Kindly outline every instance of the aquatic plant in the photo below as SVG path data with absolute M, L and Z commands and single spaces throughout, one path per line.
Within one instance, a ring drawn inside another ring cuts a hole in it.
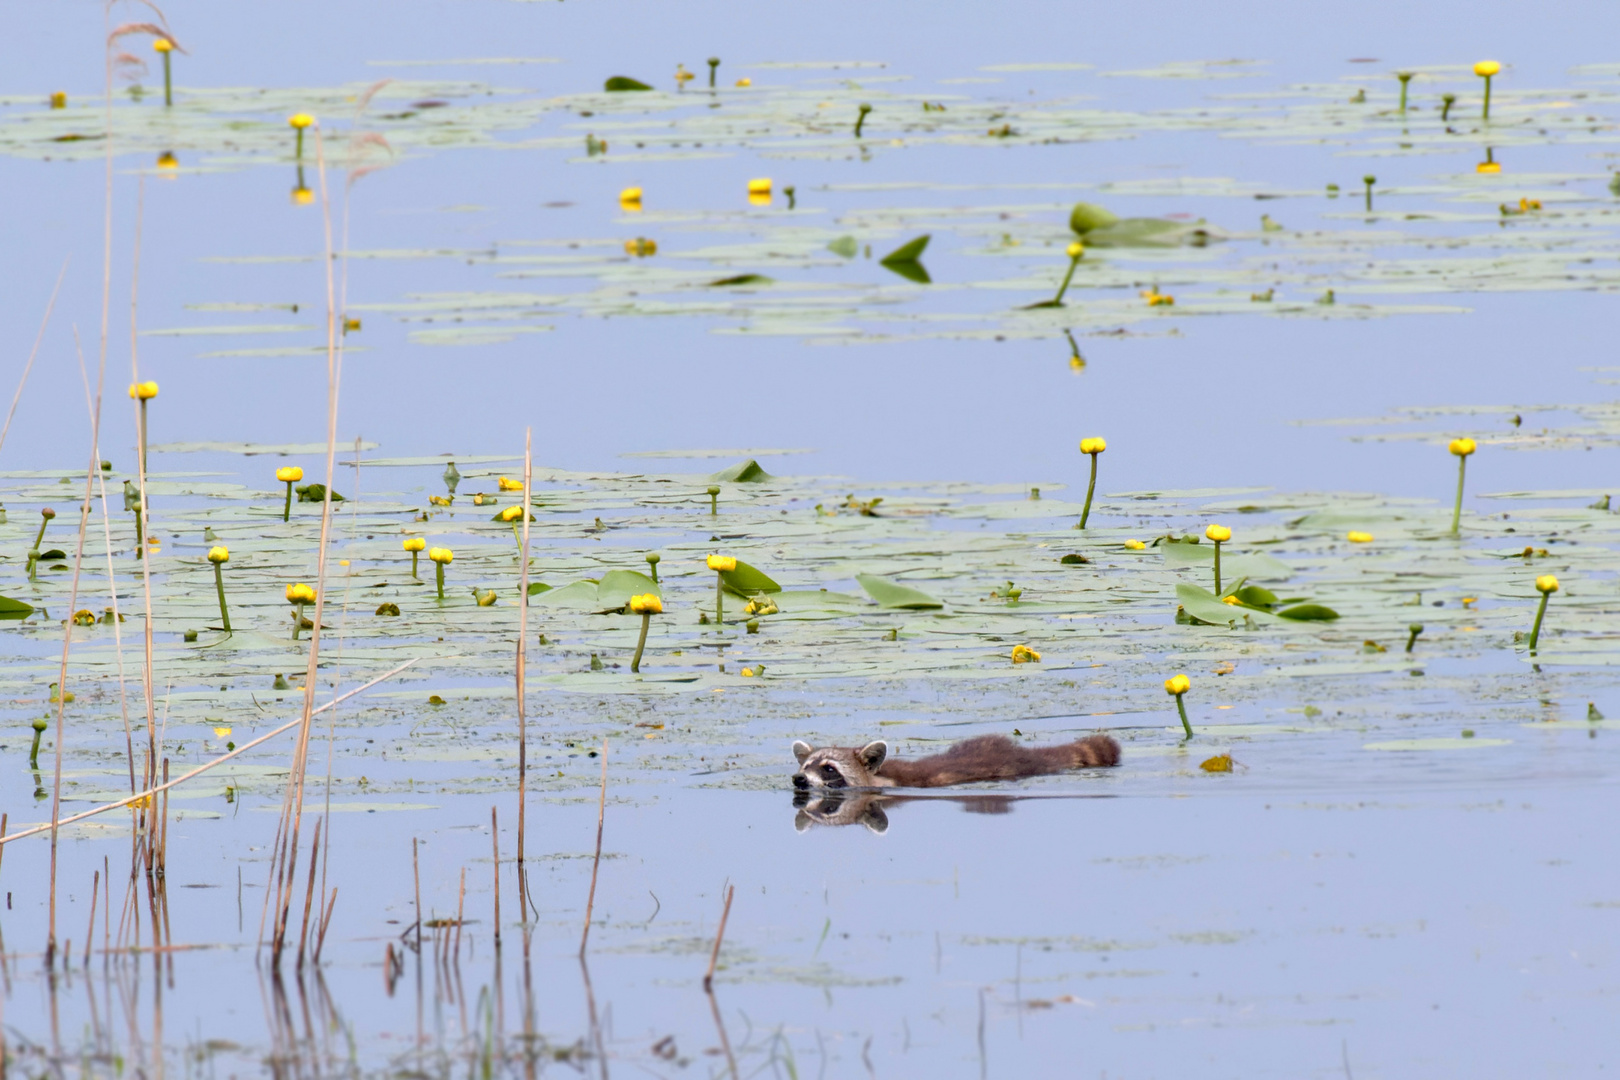
M 1398 71 L 1396 75 L 1400 83 L 1399 111 L 1404 115 L 1407 109 L 1408 90 L 1409 84 L 1415 73 L 1408 71 Z
M 444 598 L 444 567 L 453 562 L 454 552 L 448 548 L 434 547 L 429 550 L 428 557 L 436 564 L 436 578 L 438 599 L 442 602 Z
M 737 570 L 738 562 L 734 557 L 711 554 L 707 557 L 706 566 L 717 573 L 716 590 L 716 614 L 715 618 L 717 626 L 723 625 L 723 606 L 724 574 Z
M 230 633 L 232 629 L 228 612 L 222 576 L 222 565 L 229 561 L 229 552 L 226 546 L 213 546 L 207 554 L 207 559 L 213 566 L 222 623 L 225 632 Z
M 1222 591 L 1221 556 L 1221 544 L 1231 539 L 1231 528 L 1217 524 L 1210 524 L 1205 531 L 1206 537 L 1214 543 L 1213 571 L 1214 575 L 1214 592 L 1218 597 Z
M 306 605 L 316 601 L 316 592 L 310 585 L 299 583 L 286 585 L 285 595 L 288 602 L 293 606 L 292 629 L 292 640 L 298 640 L 304 619 L 303 611 Z
M 1539 636 L 1549 599 L 1551 594 L 1559 590 L 1560 586 L 1556 575 L 1540 575 L 1535 579 L 1534 586 L 1540 594 L 1540 601 L 1529 640 L 1529 652 L 1534 653 L 1537 648 Z
M 722 61 L 717 57 L 711 57 L 706 61 L 709 68 L 709 74 L 708 85 L 710 89 L 714 89 L 716 85 L 716 76 L 718 67 Z
M 159 37 L 153 41 L 153 49 L 161 55 L 163 66 L 164 90 L 164 103 L 166 107 L 172 107 L 172 83 L 171 54 L 175 44 L 170 39 Z
M 30 768 L 37 771 L 39 767 L 37 757 L 41 739 L 43 732 L 47 729 L 48 721 L 43 718 L 36 718 L 31 723 L 31 727 L 34 734 L 30 751 Z
M 1165 681 L 1164 685 L 1165 691 L 1174 698 L 1182 724 L 1188 739 L 1192 738 L 1194 734 L 1185 709 L 1183 698 L 1190 688 L 1190 679 L 1184 674 L 1178 674 Z
M 286 491 L 284 503 L 284 523 L 290 521 L 290 508 L 293 496 L 293 486 L 303 479 L 303 470 L 297 466 L 286 466 L 276 469 L 276 479 L 286 485 Z
M 771 178 L 756 178 L 748 181 L 747 186 L 747 194 L 749 203 L 753 205 L 770 205 L 773 186 Z
M 1106 440 L 1100 436 L 1081 439 L 1080 451 L 1091 458 L 1090 476 L 1080 522 L 1078 528 L 1084 530 L 1087 525 L 1098 473 L 1098 460 L 1101 453 L 1107 450 Z
M 418 563 L 419 553 L 425 550 L 426 546 L 425 538 L 419 537 L 408 537 L 403 540 L 403 549 L 411 554 L 411 575 L 413 579 L 419 580 L 418 573 Z
M 295 160 L 301 162 L 305 130 L 315 123 L 314 117 L 304 112 L 298 112 L 289 117 L 287 123 L 295 130 Z M 301 182 L 299 187 L 303 187 Z
M 1484 91 L 1482 113 L 1482 119 L 1489 121 L 1491 100 L 1492 78 L 1501 71 L 1501 65 L 1498 61 L 1488 60 L 1478 62 L 1473 65 L 1473 73 L 1484 80 Z
M 872 110 L 871 104 L 862 103 L 858 105 L 858 116 L 854 128 L 854 136 L 861 139 L 864 122 L 866 118 Z
M 652 552 L 645 555 L 645 560 L 648 564 L 650 577 L 655 584 L 659 582 L 658 573 L 658 565 L 661 560 L 661 556 L 657 552 Z
M 631 673 L 638 673 L 649 629 L 651 616 L 662 613 L 663 609 L 661 597 L 656 592 L 632 596 L 628 605 L 631 613 L 642 615 L 642 621 L 638 640 L 631 663 Z
M 1466 437 L 1451 440 L 1448 446 L 1449 452 L 1457 457 L 1459 462 L 1459 471 L 1453 517 L 1450 531 L 1453 536 L 1459 535 L 1460 517 L 1463 499 L 1467 458 L 1478 449 L 1475 440 Z
M 718 509 L 718 499 L 721 489 L 718 485 L 711 485 L 706 488 L 707 493 L 711 500 L 711 516 L 717 515 Z

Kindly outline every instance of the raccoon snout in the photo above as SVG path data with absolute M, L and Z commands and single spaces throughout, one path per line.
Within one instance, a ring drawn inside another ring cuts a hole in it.
M 803 790 L 809 788 L 809 782 L 806 776 L 801 773 L 793 774 L 792 780 L 793 786 L 797 789 Z

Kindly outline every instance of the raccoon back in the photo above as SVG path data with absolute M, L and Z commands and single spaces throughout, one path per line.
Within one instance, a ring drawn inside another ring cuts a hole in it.
M 892 758 L 884 761 L 877 774 L 905 787 L 933 787 L 980 781 L 1011 779 L 1050 774 L 1077 768 L 1113 766 L 1120 760 L 1120 750 L 1116 740 L 1104 735 L 1090 736 L 1071 743 L 1045 747 L 1023 747 L 1002 735 L 985 735 L 966 740 L 937 755 L 910 760 Z

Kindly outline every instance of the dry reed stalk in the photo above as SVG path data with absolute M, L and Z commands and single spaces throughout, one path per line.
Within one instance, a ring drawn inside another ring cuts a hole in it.
M 735 1059 L 730 1045 L 728 1035 L 719 1008 L 717 1000 L 711 990 L 706 992 L 711 1008 L 711 1014 L 719 1035 L 723 1051 L 728 1063 L 728 1070 L 734 1080 L 738 1080 L 739 1076 Z
M 728 884 L 722 914 L 708 967 L 703 980 L 703 986 L 706 993 L 712 991 L 712 981 L 722 943 L 734 893 L 734 886 Z
M 96 479 L 103 520 L 104 546 L 107 564 L 110 607 L 115 643 L 115 653 L 118 675 L 121 715 L 126 737 L 126 750 L 130 790 L 132 794 L 136 791 L 132 734 L 128 713 L 126 679 L 122 656 L 121 617 L 119 610 L 110 529 L 110 516 L 108 511 L 105 487 L 105 474 L 98 470 Z M 87 406 L 93 421 L 97 410 L 90 386 L 76 324 L 73 334 Z M 105 355 L 103 351 L 101 371 L 105 371 Z
M 526 645 L 528 605 L 532 462 L 532 427 L 526 430 L 523 487 L 523 528 L 520 575 L 520 624 L 515 661 L 516 700 L 519 728 L 518 783 L 519 800 L 517 834 L 517 869 L 519 878 L 520 914 L 527 923 L 526 896 L 526 882 L 524 876 L 526 804 Z
M 143 690 L 149 740 L 147 766 L 143 779 L 147 787 L 154 787 L 156 760 L 156 727 L 153 682 L 153 612 L 149 553 L 138 547 L 137 554 L 141 562 L 144 605 L 143 618 Z M 137 207 L 132 266 L 130 332 L 131 383 L 139 383 L 138 354 L 138 295 L 140 250 L 144 215 L 144 177 L 138 185 Z M 148 445 L 146 401 L 132 399 L 137 425 L 137 465 L 139 488 L 140 520 L 145 523 L 148 536 L 152 535 L 150 508 L 146 492 Z
M 460 880 L 455 933 L 454 950 L 455 963 L 459 964 L 461 937 L 464 914 L 465 882 L 466 868 L 462 867 L 460 873 Z
M 170 760 L 166 755 L 162 763 L 162 774 L 164 787 L 161 793 L 162 802 L 161 823 L 161 830 L 158 847 L 158 854 L 157 863 L 159 876 L 166 878 L 167 852 L 167 831 L 169 816 L 169 783 Z
M 0 811 L 0 863 L 3 863 L 4 846 L 7 830 L 8 820 L 9 814 Z
M 319 965 L 327 931 L 335 907 L 335 903 L 338 895 L 338 888 L 334 887 L 331 892 L 324 915 L 320 924 L 313 956 L 313 964 Z
M 104 804 L 60 820 L 60 825 L 72 824 L 114 809 L 125 808 L 183 783 L 226 762 L 303 723 L 301 716 L 257 738 L 162 785 L 142 790 L 130 798 Z M 318 714 L 392 677 L 415 663 L 414 658 L 313 710 Z M 41 825 L 0 838 L 0 845 L 49 831 L 50 825 Z
M 601 751 L 602 763 L 598 824 L 594 860 L 584 925 L 579 954 L 582 962 L 585 954 L 593 911 L 601 850 L 605 812 L 605 797 L 607 774 L 607 741 L 604 737 Z
M 286 812 L 291 831 L 290 860 L 295 859 L 301 824 L 310 727 L 307 721 L 312 717 L 318 668 L 321 629 L 326 593 L 325 587 L 335 462 L 336 427 L 340 382 L 336 337 L 336 307 L 330 203 L 326 174 L 322 134 L 318 123 L 314 125 L 317 172 L 321 193 L 327 305 L 326 318 L 328 370 L 326 470 L 317 566 L 315 611 L 304 689 L 305 724 L 300 733 L 288 782 L 291 805 Z M 272 949 L 272 963 L 277 965 L 285 943 L 285 930 L 291 899 L 290 890 L 283 890 L 280 899 L 281 908 Z
M 418 846 L 418 839 L 413 837 L 412 849 L 413 859 L 413 871 L 416 921 L 415 928 L 416 951 L 420 958 L 421 933 L 422 927 L 420 896 L 420 884 Z
M 500 943 L 501 924 L 500 911 L 500 879 L 499 866 L 500 862 L 498 836 L 498 820 L 496 807 L 492 807 L 491 811 L 492 831 L 492 848 L 493 866 L 492 881 L 494 893 L 494 940 L 498 951 Z
M 111 890 L 110 867 L 110 858 L 104 855 L 103 879 L 107 881 L 108 886 L 103 895 L 104 954 L 110 954 L 111 950 L 110 897 Z
M 68 617 L 65 621 L 57 698 L 58 704 L 54 748 L 49 897 L 49 918 L 46 957 L 49 967 L 55 950 L 56 930 L 56 903 L 60 817 L 61 774 L 65 731 L 65 708 L 68 697 L 67 670 L 74 626 L 73 613 L 76 609 L 89 517 L 94 491 L 94 479 L 99 473 L 99 432 L 100 410 L 105 371 L 103 367 L 98 376 L 95 404 L 92 410 L 90 459 L 87 466 L 86 484 L 81 504 L 73 573 L 70 588 Z
M 33 346 L 31 350 L 9 411 L 3 426 L 0 426 L 0 447 L 2 447 L 19 404 L 21 395 L 32 368 L 53 310 L 61 284 L 70 260 L 65 260 L 49 299 L 48 304 Z
M 302 971 L 307 943 L 309 939 L 309 918 L 314 896 L 315 882 L 321 844 L 322 820 L 317 820 L 312 839 L 311 854 L 307 886 L 300 932 L 299 948 L 296 961 L 295 970 Z

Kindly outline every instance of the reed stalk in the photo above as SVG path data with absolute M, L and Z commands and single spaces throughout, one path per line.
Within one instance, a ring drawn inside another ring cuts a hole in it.
M 581 961 L 584 961 L 594 906 L 594 901 L 600 860 L 605 812 L 605 796 L 607 777 L 607 741 L 604 737 L 601 750 L 602 764 L 598 824 L 591 880 L 579 954 Z

